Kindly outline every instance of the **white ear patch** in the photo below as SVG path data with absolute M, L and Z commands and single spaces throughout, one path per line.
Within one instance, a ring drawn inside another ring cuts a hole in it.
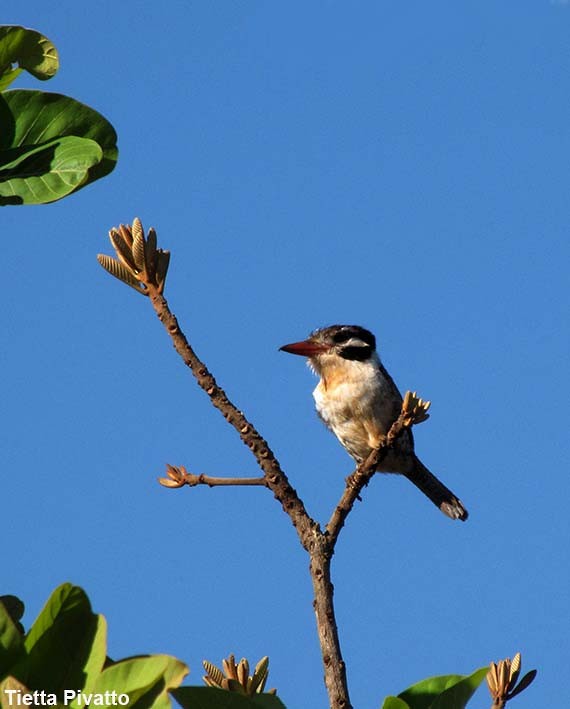
M 349 339 L 346 343 L 343 343 L 343 347 L 370 347 L 370 345 L 362 340 L 354 337 Z

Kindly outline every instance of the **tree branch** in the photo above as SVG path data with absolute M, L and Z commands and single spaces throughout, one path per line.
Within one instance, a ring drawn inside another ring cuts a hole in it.
M 185 363 L 191 370 L 198 384 L 206 393 L 214 407 L 220 411 L 226 420 L 237 432 L 243 442 L 251 451 L 264 475 L 265 482 L 290 518 L 299 536 L 302 545 L 308 550 L 318 525 L 308 514 L 303 503 L 289 482 L 278 461 L 266 441 L 244 415 L 228 398 L 225 392 L 218 384 L 203 362 L 198 357 L 182 332 L 175 316 L 170 310 L 166 299 L 151 284 L 147 284 L 151 303 L 156 313 L 172 340 L 174 347 Z
M 333 602 L 333 589 L 330 570 L 331 561 L 338 536 L 356 500 L 390 447 L 404 429 L 427 418 L 428 403 L 407 392 L 400 416 L 390 429 L 382 446 L 373 451 L 347 480 L 346 488 L 323 533 L 317 521 L 311 518 L 266 441 L 244 415 L 230 400 L 189 344 L 163 294 L 170 253 L 157 248 L 156 232 L 151 228 L 146 237 L 139 219 L 134 219 L 132 227 L 122 225 L 109 233 L 118 260 L 102 254 L 98 256 L 99 263 L 114 276 L 150 299 L 151 304 L 170 337 L 177 352 L 192 372 L 198 384 L 251 451 L 263 473 L 263 478 L 223 478 L 188 473 L 184 467 L 167 466 L 167 478 L 158 479 L 162 485 L 174 488 L 201 485 L 218 486 L 237 485 L 264 486 L 270 489 L 295 527 L 301 543 L 310 556 L 310 570 L 314 593 L 314 606 L 325 676 L 331 709 L 351 709 L 345 667 L 341 652 Z
M 309 567 L 314 593 L 313 605 L 316 617 L 317 628 L 324 670 L 324 680 L 328 695 L 331 709 L 352 709 L 349 696 L 345 662 L 342 656 L 334 608 L 334 589 L 331 578 L 331 561 L 333 549 L 325 534 L 320 533 L 317 543 L 310 554 L 310 562 Z
M 342 657 L 333 603 L 333 587 L 330 574 L 330 562 L 334 545 L 329 543 L 319 526 L 308 514 L 302 502 L 293 488 L 268 445 L 255 428 L 229 400 L 206 367 L 199 359 L 187 341 L 163 296 L 149 288 L 149 293 L 154 309 L 173 341 L 175 349 L 190 368 L 200 386 L 206 393 L 214 406 L 220 410 L 228 422 L 236 429 L 242 440 L 251 450 L 264 474 L 264 482 L 272 491 L 284 510 L 289 516 L 297 532 L 302 545 L 310 555 L 310 570 L 314 593 L 314 606 L 324 668 L 325 680 L 331 709 L 351 709 L 344 661 Z
M 409 420 L 410 415 L 407 409 L 405 400 L 399 417 L 392 425 L 381 446 L 372 450 L 367 459 L 346 479 L 346 486 L 341 498 L 325 528 L 332 550 L 334 550 L 340 531 L 344 525 L 346 519 L 363 489 L 369 483 L 377 468 L 386 455 L 389 449 L 405 428 L 410 425 Z

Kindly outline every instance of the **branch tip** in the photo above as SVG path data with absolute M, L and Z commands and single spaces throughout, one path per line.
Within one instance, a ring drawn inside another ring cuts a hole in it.
M 113 227 L 109 232 L 109 237 L 116 254 L 117 260 L 102 254 L 98 255 L 98 262 L 112 275 L 144 295 L 149 295 L 154 291 L 161 294 L 164 289 L 170 256 L 169 252 L 157 248 L 157 242 L 156 231 L 151 227 L 146 238 L 140 218 L 135 217 L 132 226 L 122 224 L 117 227 Z

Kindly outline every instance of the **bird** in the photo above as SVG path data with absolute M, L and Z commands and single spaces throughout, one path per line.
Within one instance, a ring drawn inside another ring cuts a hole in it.
M 320 379 L 313 393 L 318 415 L 356 462 L 360 465 L 373 450 L 381 445 L 390 428 L 401 412 L 402 396 L 391 376 L 382 364 L 376 348 L 376 338 L 369 330 L 357 325 L 334 325 L 314 330 L 307 339 L 282 346 L 281 351 L 307 357 L 309 366 Z M 397 473 L 406 477 L 449 518 L 465 521 L 469 515 L 462 503 L 420 460 L 415 453 L 413 436 L 410 428 L 405 428 L 377 467 L 376 472 Z

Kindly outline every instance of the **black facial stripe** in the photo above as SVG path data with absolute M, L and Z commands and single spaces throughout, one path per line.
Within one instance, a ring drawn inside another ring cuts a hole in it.
M 339 344 L 347 341 L 353 337 L 353 332 L 348 329 L 342 329 L 335 333 L 332 338 L 334 342 Z
M 361 340 L 374 349 L 376 344 L 374 335 L 367 330 L 359 326 L 344 326 L 334 333 L 332 338 L 335 343 L 340 344 L 354 338 Z
M 343 348 L 339 351 L 339 355 L 343 358 L 348 360 L 365 361 L 371 356 L 373 349 L 370 345 L 366 344 L 367 345 L 355 346 L 357 345 L 348 346 Z

